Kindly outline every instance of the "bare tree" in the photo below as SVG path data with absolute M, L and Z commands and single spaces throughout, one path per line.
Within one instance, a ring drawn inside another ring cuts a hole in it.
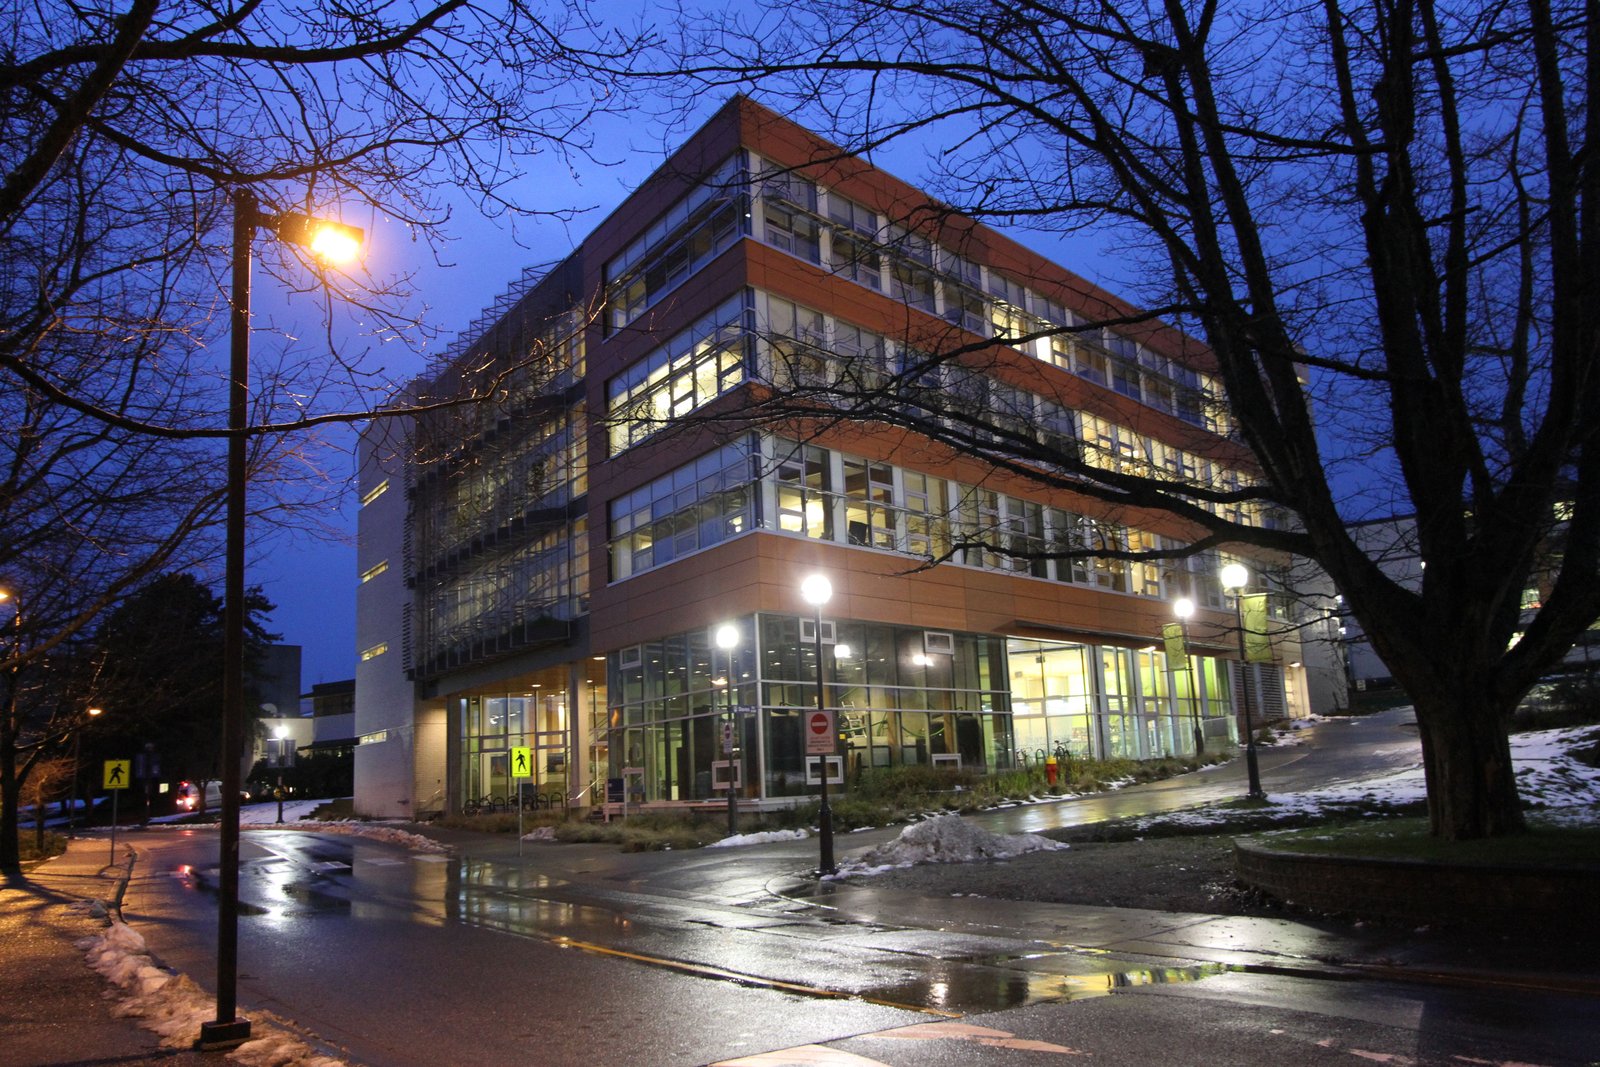
M 1171 511 L 1194 524 L 1202 543 L 1251 543 L 1319 562 L 1417 708 L 1434 832 L 1453 839 L 1517 832 L 1525 827 L 1505 736 L 1511 709 L 1600 612 L 1600 240 L 1600 174 L 1586 149 L 1600 112 L 1592 54 L 1600 19 L 1593 6 L 1528 2 L 1272 4 L 1239 9 L 1208 2 L 814 0 L 775 7 L 740 24 L 702 24 L 670 74 L 692 67 L 699 84 L 750 85 L 822 122 L 850 151 L 869 152 L 911 136 L 930 144 L 935 187 L 959 215 L 1050 230 L 1106 227 L 1142 256 L 1142 312 L 1115 308 L 1072 325 L 1137 330 L 1155 314 L 1203 340 L 1214 356 L 1240 436 L 1259 466 L 1259 483 L 1225 495 L 1087 463 L 1070 448 L 1049 448 L 945 392 L 912 388 L 929 372 L 1018 338 L 1015 330 L 924 348 L 931 356 L 864 390 L 836 380 L 810 395 L 831 407 L 924 431 L 1019 471 L 1050 469 L 1088 495 Z M 1346 522 L 1378 513 L 1412 515 L 1425 572 L 1415 588 L 1393 579 L 1351 535 Z M 1283 530 L 1237 523 L 1211 505 L 1252 498 L 1295 517 Z
M 494 216 L 530 214 L 516 185 L 530 156 L 550 152 L 574 164 L 589 150 L 587 121 L 622 102 L 591 71 L 624 64 L 635 43 L 610 36 L 578 5 L 522 0 L 406 0 L 396 3 L 115 0 L 0 0 L 0 142 L 0 502 L 0 581 L 21 599 L 15 641 L 0 646 L 0 668 L 13 684 L 0 731 L 0 799 L 11 812 L 35 750 L 53 744 L 56 710 L 15 697 L 39 690 L 70 644 L 100 612 L 161 570 L 199 566 L 214 554 L 223 476 L 217 442 L 228 436 L 226 336 L 229 324 L 232 197 L 247 192 L 263 205 L 262 221 L 290 211 L 342 216 L 443 253 L 452 207 L 468 201 Z M 375 340 L 427 345 L 431 337 L 408 303 L 406 284 L 323 272 L 291 244 L 262 240 L 263 266 L 291 291 L 320 301 L 324 335 L 314 345 L 258 318 L 252 329 L 276 337 L 251 381 L 250 474 L 256 511 L 279 522 L 312 516 L 340 486 L 315 463 L 308 427 L 370 416 L 370 403 L 394 385 L 386 368 L 366 366 L 334 310 L 350 306 Z M 14 867 L 15 821 L 0 832 L 0 865 Z

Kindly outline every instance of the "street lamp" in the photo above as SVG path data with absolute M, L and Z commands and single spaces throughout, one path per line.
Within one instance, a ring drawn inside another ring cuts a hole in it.
M 1248 780 L 1247 796 L 1253 799 L 1265 799 L 1265 794 L 1261 786 L 1251 711 L 1246 642 L 1242 612 L 1242 598 L 1249 579 L 1249 572 L 1241 563 L 1230 563 L 1222 568 L 1219 577 L 1224 591 L 1234 590 L 1234 599 L 1239 647 L 1241 689 L 1246 735 L 1246 760 Z
M 823 670 L 822 607 L 831 599 L 832 587 L 827 577 L 819 574 L 813 574 L 804 579 L 801 586 L 801 596 L 815 609 L 816 697 L 818 714 L 827 718 Z M 826 875 L 835 873 L 832 815 L 828 795 L 829 757 L 825 754 L 822 758 L 819 822 L 819 874 Z M 829 728 L 830 739 L 836 737 L 836 732 Z
M 103 709 L 96 707 L 86 708 L 87 719 L 76 724 L 73 733 L 73 746 L 71 792 L 69 813 L 67 827 L 69 839 L 73 837 L 78 818 L 78 789 L 80 769 L 81 737 L 83 730 L 92 719 L 103 714 Z
M 1197 755 L 1204 754 L 1204 739 L 1198 712 L 1199 706 L 1199 695 L 1197 681 L 1192 666 L 1189 649 L 1188 622 L 1194 613 L 1195 607 L 1193 600 L 1187 597 L 1182 597 L 1173 602 L 1173 611 L 1179 622 L 1184 658 L 1183 668 L 1189 679 L 1189 693 L 1191 709 L 1193 734 Z
M 270 229 L 280 240 L 305 246 L 321 261 L 335 263 L 351 259 L 362 244 L 362 230 L 296 213 L 262 213 L 256 195 L 248 189 L 235 189 L 231 196 L 234 214 L 232 237 L 232 290 L 225 544 L 222 813 L 219 840 L 218 926 L 216 1020 L 202 1024 L 196 1047 L 204 1051 L 235 1047 L 250 1039 L 250 1022 L 236 1018 L 237 975 L 240 773 L 245 724 L 244 669 L 246 451 L 249 375 L 251 241 L 257 229 Z
M 277 812 L 277 824 L 283 824 L 283 769 L 285 758 L 286 743 L 291 734 L 290 728 L 283 724 L 276 725 L 273 731 L 277 749 L 275 762 L 278 770 L 276 786 Z
M 728 670 L 726 677 L 726 718 L 724 753 L 728 763 L 727 809 L 729 837 L 737 833 L 737 802 L 735 780 L 736 755 L 738 748 L 736 737 L 737 726 L 734 705 L 734 651 L 739 639 L 739 629 L 731 624 L 722 624 L 714 633 L 714 644 L 727 652 Z

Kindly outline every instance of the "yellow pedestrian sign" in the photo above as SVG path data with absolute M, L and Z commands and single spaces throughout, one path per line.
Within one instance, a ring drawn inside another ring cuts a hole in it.
M 131 760 L 105 760 L 104 765 L 104 788 L 108 790 L 119 790 L 129 787 Z
M 532 759 L 530 747 L 511 747 L 511 778 L 516 779 L 527 779 L 532 777 Z

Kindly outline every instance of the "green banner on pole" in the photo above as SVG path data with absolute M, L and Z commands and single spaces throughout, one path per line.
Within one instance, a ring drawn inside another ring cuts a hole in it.
M 1166 655 L 1170 666 L 1174 669 L 1187 669 L 1188 663 L 1188 657 L 1185 640 L 1184 628 L 1181 623 L 1165 623 L 1163 627 L 1163 635 Z
M 1268 622 L 1267 593 L 1243 596 L 1242 603 L 1246 658 L 1250 662 L 1272 662 L 1274 658 Z

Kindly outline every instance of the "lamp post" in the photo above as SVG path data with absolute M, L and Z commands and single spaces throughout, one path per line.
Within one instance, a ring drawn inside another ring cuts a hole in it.
M 1197 755 L 1204 754 L 1204 739 L 1198 712 L 1199 704 L 1199 695 L 1197 681 L 1192 666 L 1189 649 L 1188 622 L 1195 610 L 1195 604 L 1190 598 L 1182 597 L 1173 602 L 1173 611 L 1179 621 L 1184 657 L 1183 669 L 1189 676 L 1190 699 L 1193 734 Z
M 826 576 L 814 573 L 803 580 L 801 587 L 801 595 L 815 610 L 816 696 L 818 713 L 826 717 L 826 702 L 823 670 L 822 607 L 831 599 L 832 587 Z M 824 754 L 822 761 L 819 818 L 819 874 L 826 875 L 835 873 L 832 815 L 828 795 L 829 758 Z M 836 737 L 836 731 L 829 730 L 830 738 Z
M 279 723 L 273 730 L 276 743 L 275 761 L 278 770 L 276 784 L 277 816 L 276 820 L 277 824 L 283 824 L 283 772 L 286 744 L 292 732 L 288 726 Z
M 18 690 L 20 683 L 20 665 L 15 662 L 8 673 L 7 691 L 0 705 L 0 744 L 13 752 L 19 726 L 17 719 Z M 20 659 L 23 649 L 22 616 L 20 597 L 11 590 L 0 588 L 0 602 L 10 602 L 14 613 L 12 623 L 13 636 L 10 654 L 14 661 Z M 18 867 L 15 873 L 21 873 Z
M 318 259 L 332 263 L 350 260 L 359 250 L 363 235 L 360 229 L 295 213 L 263 214 L 255 194 L 247 189 L 235 189 L 231 196 L 233 211 L 231 266 L 230 356 L 225 543 L 222 812 L 219 839 L 218 926 L 216 1019 L 202 1024 L 196 1047 L 204 1051 L 235 1047 L 250 1038 L 250 1022 L 236 1017 L 239 853 L 239 800 L 245 716 L 244 685 L 244 587 L 251 262 L 251 241 L 257 229 L 268 228 L 281 240 L 306 246 Z
M 736 714 L 734 708 L 734 652 L 739 640 L 739 629 L 731 624 L 722 624 L 714 633 L 714 644 L 727 652 L 728 668 L 726 679 L 726 740 L 724 754 L 728 763 L 727 809 L 729 837 L 737 833 L 737 800 L 735 776 L 738 748 Z
M 102 714 L 104 710 L 95 706 L 86 709 L 87 719 L 79 723 L 74 727 L 70 808 L 67 826 L 69 839 L 75 836 L 74 832 L 78 819 L 78 789 L 80 769 L 81 735 L 88 722 Z
M 1249 579 L 1249 571 L 1240 563 L 1230 563 L 1222 568 L 1219 576 L 1223 590 L 1233 590 L 1239 648 L 1241 693 L 1246 734 L 1246 760 L 1248 780 L 1248 797 L 1252 799 L 1265 799 L 1265 794 L 1261 786 L 1251 711 L 1247 653 L 1242 608 L 1242 598 Z

